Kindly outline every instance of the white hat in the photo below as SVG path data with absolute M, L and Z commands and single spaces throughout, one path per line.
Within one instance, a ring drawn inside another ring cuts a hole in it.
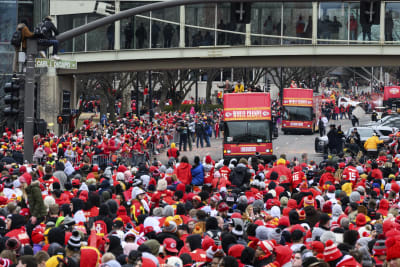
M 169 257 L 166 262 L 166 263 L 168 266 L 177 267 L 183 267 L 183 263 L 181 259 L 179 257 L 173 256 L 174 257 Z

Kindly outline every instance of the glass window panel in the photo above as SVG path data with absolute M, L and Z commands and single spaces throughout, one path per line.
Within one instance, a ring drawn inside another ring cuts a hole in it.
M 215 4 L 199 4 L 197 5 L 189 5 L 185 7 L 185 22 L 187 26 L 185 28 L 185 45 L 193 47 L 200 46 L 211 46 L 215 44 L 214 30 L 216 26 L 215 23 Z M 208 28 L 212 29 L 197 28 L 192 26 L 198 26 Z
M 140 15 L 121 20 L 121 32 L 120 36 L 121 45 L 121 49 L 128 49 L 149 48 L 150 40 L 150 12 L 146 12 Z M 140 6 L 145 5 L 150 3 L 148 2 L 121 2 L 120 7 L 121 11 Z
M 385 41 L 399 41 L 400 39 L 400 3 L 386 3 L 385 20 Z
M 16 29 L 17 17 L 17 7 L 16 2 L 15 0 L 13 4 L 12 1 L 0 1 L 0 15 L 1 13 L 0 20 L 0 43 L 8 43 L 11 39 L 11 37 L 13 33 Z
M 231 19 L 231 3 L 222 3 L 217 5 L 217 13 L 218 29 L 224 28 L 229 31 L 236 32 L 245 33 L 245 24 L 239 24 L 235 22 Z M 217 45 L 244 45 L 245 41 L 245 35 L 243 34 L 227 33 L 223 34 L 223 32 L 219 32 L 219 39 L 217 36 Z
M 24 19 L 27 23 L 28 28 L 32 31 L 34 27 L 33 18 L 33 3 L 19 3 L 18 6 L 18 21 L 23 21 Z
M 282 3 L 254 3 L 252 5 L 251 33 L 270 35 L 281 36 L 281 30 L 276 27 L 278 23 L 281 19 Z M 251 38 L 252 45 L 271 45 L 280 43 L 280 38 L 266 37 L 253 36 Z
M 276 27 L 281 29 L 283 36 L 303 38 L 311 38 L 312 32 L 312 2 L 303 2 L 299 3 L 291 2 L 285 3 L 283 5 L 283 25 L 279 21 Z M 311 40 L 302 40 L 291 38 L 283 38 L 283 44 L 302 44 L 311 43 Z
M 179 44 L 179 38 L 180 28 L 178 23 L 180 22 L 180 7 L 173 8 L 169 8 L 161 10 L 157 10 L 152 12 L 152 25 L 151 38 L 152 48 L 163 47 L 165 48 L 170 47 L 177 47 Z M 154 20 L 158 18 L 160 20 Z
M 113 49 L 114 37 L 114 28 L 115 30 L 114 24 L 110 24 L 100 28 L 98 28 L 94 30 L 87 33 L 87 51 L 92 51 L 111 50 Z M 97 15 L 93 14 L 89 14 L 91 15 L 88 15 L 88 22 L 91 22 L 96 20 L 102 17 L 102 16 Z
M 135 42 L 135 47 L 136 49 L 140 49 L 149 48 L 150 40 L 150 35 L 149 37 L 150 31 L 150 20 L 147 18 L 139 16 L 135 16 L 134 20 L 135 30 L 134 36 Z M 149 17 L 149 13 L 142 16 L 144 16 Z
M 11 39 L 13 33 L 16 29 L 17 25 L 17 6 L 16 1 L 4 1 L 0 0 L 0 60 L 0 73 L 5 73 L 9 74 L 12 73 L 13 61 L 14 53 L 14 49 L 9 43 Z
M 71 29 L 85 24 L 85 20 L 86 16 L 84 15 L 62 15 L 57 17 L 57 25 L 59 32 L 64 32 Z M 84 51 L 85 47 L 85 34 L 84 34 L 70 40 L 68 40 L 64 42 L 60 43 L 60 52 L 71 52 Z
M 348 22 L 348 7 L 347 3 L 341 2 L 334 2 L 332 3 L 326 2 L 324 3 L 320 3 L 319 9 L 318 26 L 318 39 L 337 40 L 348 40 L 348 32 L 347 28 Z M 339 44 L 342 42 L 336 42 L 332 41 L 329 43 L 334 43 Z M 330 42 L 322 42 L 324 43 L 328 43 Z
M 357 21 L 358 25 L 357 32 L 357 36 L 356 40 L 359 41 L 378 41 L 380 38 L 380 25 L 362 24 L 361 25 L 360 18 L 360 3 L 358 2 L 356 3 L 350 3 L 350 16 L 354 15 L 354 17 Z M 355 32 L 354 27 L 352 31 L 351 29 L 349 34 L 353 36 Z M 351 16 L 350 19 L 352 19 Z

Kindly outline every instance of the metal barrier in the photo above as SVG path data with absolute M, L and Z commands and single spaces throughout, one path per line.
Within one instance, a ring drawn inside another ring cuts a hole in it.
M 92 163 L 93 165 L 97 165 L 101 168 L 105 168 L 111 161 L 111 156 L 109 155 L 101 154 L 99 155 L 94 155 L 92 158 Z

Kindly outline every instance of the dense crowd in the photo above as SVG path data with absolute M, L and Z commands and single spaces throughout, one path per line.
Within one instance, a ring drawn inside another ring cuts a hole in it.
M 289 160 L 283 153 L 275 162 L 265 162 L 257 156 L 235 160 L 214 159 L 210 156 L 189 158 L 179 155 L 179 150 L 186 150 L 197 139 L 197 146 L 208 145 L 210 135 L 219 136 L 220 110 L 208 114 L 190 113 L 157 114 L 153 123 L 138 118 L 122 119 L 106 126 L 86 120 L 81 128 L 60 136 L 51 135 L 34 137 L 35 164 L 23 163 L 23 136 L 21 131 L 13 132 L 7 129 L 1 138 L 0 173 L 0 264 L 5 267 L 15 266 L 26 267 L 106 266 L 110 267 L 153 266 L 228 266 L 232 267 L 293 266 L 400 266 L 400 231 L 399 198 L 400 184 L 398 145 L 389 144 L 366 156 L 362 147 L 355 154 L 354 147 L 338 147 L 337 153 L 327 156 L 319 163 L 308 159 L 306 154 Z M 166 162 L 144 160 L 137 162 L 120 160 L 125 156 L 148 150 L 150 145 L 156 151 L 164 147 L 170 159 Z M 109 156 L 103 161 L 94 161 L 95 156 Z M 279 116 L 279 107 L 274 103 L 275 111 Z M 174 140 L 182 140 L 177 148 Z M 355 132 L 351 138 L 358 140 Z
M 341 153 L 320 162 L 308 161 L 307 156 L 290 161 L 282 154 L 276 162 L 266 164 L 255 156 L 248 159 L 214 161 L 209 155 L 202 159 L 195 157 L 192 166 L 187 157 L 171 158 L 165 166 L 158 161 L 132 166 L 110 162 L 104 167 L 91 164 L 85 159 L 78 165 L 58 155 L 39 165 L 9 163 L 3 160 L 1 166 L 1 219 L 0 260 L 5 267 L 15 264 L 57 266 L 142 266 L 187 266 L 191 265 L 228 266 L 400 266 L 400 219 L 398 208 L 400 186 L 398 168 L 400 158 L 381 154 L 378 158 L 366 161 Z M 17 135 L 11 135 L 10 141 L 16 139 Z

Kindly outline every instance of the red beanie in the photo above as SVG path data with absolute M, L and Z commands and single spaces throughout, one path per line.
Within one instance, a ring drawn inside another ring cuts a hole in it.
M 120 165 L 117 170 L 117 172 L 122 172 L 122 173 L 128 170 L 127 167 L 123 166 L 125 165 Z
M 288 208 L 295 209 L 297 208 L 297 201 L 294 199 L 289 199 L 287 205 Z
M 304 210 L 302 210 L 298 212 L 299 214 L 299 220 L 301 220 L 301 221 L 306 219 L 306 214 Z
M 184 194 L 185 190 L 185 184 L 181 183 L 179 183 L 176 188 L 177 191 L 182 191 Z
M 366 217 L 363 213 L 359 213 L 356 217 L 356 224 L 358 227 L 363 226 L 367 223 L 366 218 Z
M 392 259 L 395 259 L 400 258 L 400 241 L 399 239 L 394 237 L 391 237 L 387 239 L 385 243 L 387 251 L 387 255 L 386 260 L 389 261 Z
M 80 267 L 96 267 L 99 262 L 100 262 L 100 254 L 99 252 L 96 248 L 92 247 L 82 247 L 80 252 L 81 254 L 81 259 L 85 259 L 85 260 L 80 262 Z
M 237 259 L 240 259 L 241 257 L 242 251 L 246 248 L 241 244 L 238 244 L 231 246 L 228 251 L 228 255 L 231 256 L 232 256 Z
M 289 227 L 290 225 L 290 221 L 288 216 L 283 216 L 279 218 L 279 220 L 278 225 L 280 226 L 284 226 Z
M 304 207 L 310 206 L 314 206 L 314 200 L 312 196 L 313 195 L 308 195 L 308 196 L 304 198 Z
M 328 262 L 337 260 L 338 259 L 343 255 L 341 252 L 333 242 L 332 240 L 328 240 L 326 243 L 326 248 L 325 246 L 323 257 L 324 257 L 324 261 Z
M 400 187 L 398 183 L 397 182 L 393 182 L 392 184 L 391 182 L 391 190 L 395 192 L 395 193 L 399 193 L 400 189 Z
M 308 248 L 311 250 L 313 250 L 317 252 L 317 254 L 323 254 L 324 250 L 324 244 L 320 241 L 311 241 L 313 242 L 309 243 Z
M 207 164 L 211 164 L 212 163 L 212 159 L 210 155 L 207 155 L 205 159 L 205 161 Z
M 276 241 L 274 240 L 268 241 L 270 240 L 263 240 L 265 241 L 260 241 L 258 242 L 258 246 L 262 249 L 266 256 L 268 257 L 273 254 L 272 253 L 276 244 Z

